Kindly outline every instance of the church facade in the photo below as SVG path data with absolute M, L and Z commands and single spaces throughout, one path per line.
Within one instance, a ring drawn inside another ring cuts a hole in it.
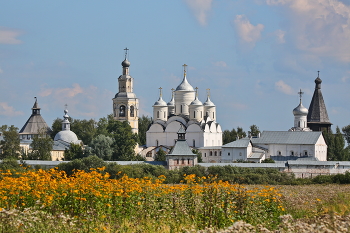
M 186 65 L 184 65 L 184 74 L 182 82 L 178 85 L 176 89 L 172 89 L 172 98 L 167 104 L 162 97 L 162 90 L 160 87 L 160 95 L 158 101 L 155 102 L 153 106 L 153 121 L 146 134 L 146 147 L 170 146 L 174 146 L 177 138 L 177 133 L 182 126 L 185 131 L 188 145 L 194 148 L 210 146 L 222 146 L 222 130 L 220 125 L 216 121 L 216 106 L 210 99 L 210 94 L 208 88 L 207 99 L 203 104 L 198 98 L 198 88 L 194 89 L 187 80 L 186 73 Z

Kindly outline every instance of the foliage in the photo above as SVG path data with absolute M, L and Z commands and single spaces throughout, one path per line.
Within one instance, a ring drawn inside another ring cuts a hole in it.
M 0 159 L 9 158 L 18 158 L 20 155 L 21 148 L 20 147 L 20 141 L 18 132 L 18 128 L 17 128 L 12 125 L 9 127 L 6 125 L 4 125 L 0 127 L 0 131 L 2 132 L 3 136 L 3 140 L 0 141 L 0 145 L 2 153 L 0 155 Z
M 266 158 L 266 159 L 261 162 L 264 163 L 275 163 L 275 161 L 274 160 L 270 158 Z
M 53 123 L 51 127 L 52 130 L 51 137 L 53 140 L 54 138 L 58 132 L 60 132 L 62 129 L 62 119 L 58 118 L 56 118 L 53 122 Z
M 32 142 L 30 145 L 31 148 L 31 152 L 30 152 L 24 157 L 21 159 L 40 160 L 51 160 L 51 153 L 53 146 L 53 142 L 52 138 L 49 137 L 44 130 L 39 130 L 38 134 L 34 135 Z
M 138 125 L 138 136 L 139 144 L 142 145 L 146 145 L 146 133 L 149 127 L 152 122 L 152 118 L 147 116 L 141 115 L 143 116 L 139 118 Z
M 67 162 L 68 161 L 85 157 L 85 154 L 83 148 L 80 144 L 77 144 L 71 143 L 69 148 L 67 150 L 66 148 L 64 154 L 64 158 Z
M 155 156 L 155 159 L 153 160 L 158 161 L 166 161 L 166 155 L 165 151 L 161 148 L 160 147 Z
M 122 122 L 113 120 L 112 121 L 108 121 L 108 123 L 107 130 L 109 134 L 114 140 L 114 142 L 112 146 L 113 150 L 112 160 L 119 161 L 125 161 L 136 160 L 136 158 L 134 148 L 136 147 L 137 143 L 137 134 L 132 133 L 131 126 L 126 121 Z
M 88 173 L 84 171 L 77 171 L 68 178 L 65 173 L 56 169 L 31 171 L 25 172 L 22 176 L 15 178 L 10 171 L 2 172 L 6 179 L 0 180 L 0 192 L 3 196 L 0 200 L 0 206 L 6 210 L 15 209 L 19 211 L 36 210 L 55 216 L 60 216 L 64 213 L 69 220 L 71 228 L 93 224 L 100 222 L 101 226 L 95 225 L 94 232 L 106 231 L 114 232 L 132 229 L 129 222 L 134 222 L 133 226 L 138 228 L 129 232 L 159 232 L 163 225 L 171 226 L 173 232 L 181 232 L 184 225 L 198 229 L 203 229 L 207 227 L 221 228 L 231 225 L 234 221 L 243 220 L 254 225 L 264 224 L 268 227 L 273 227 L 279 223 L 279 217 L 284 211 L 281 195 L 275 188 L 271 187 L 258 188 L 247 191 L 244 187 L 219 180 L 212 177 L 198 177 L 194 175 L 184 175 L 182 184 L 176 186 L 164 184 L 165 177 L 161 176 L 155 179 L 145 177 L 136 179 L 124 176 L 119 179 L 109 179 L 109 174 L 102 168 L 93 169 Z M 24 219 L 19 217 L 23 222 L 16 226 L 26 229 L 31 227 Z M 10 224 L 16 225 L 16 221 Z
M 233 128 L 231 131 L 227 130 L 224 130 L 223 133 L 223 144 L 225 144 L 229 143 L 233 141 L 235 141 L 239 138 L 244 138 L 248 135 L 245 134 L 247 133 L 243 131 L 243 128 L 239 127 L 237 127 L 237 130 Z
M 83 141 L 83 143 L 87 145 L 91 144 L 92 139 L 95 137 L 96 133 L 96 121 L 93 119 L 87 120 L 85 119 L 81 120 L 77 119 L 72 119 L 71 122 L 71 131 L 72 131 L 76 134 L 79 139 Z
M 112 146 L 114 142 L 113 138 L 100 134 L 93 139 L 90 146 L 91 146 L 92 151 L 90 152 L 105 160 L 111 160 L 113 152 Z
M 344 136 L 347 142 L 348 146 L 350 146 L 350 125 L 348 125 L 344 127 L 343 126 L 342 130 L 344 134 Z
M 336 130 L 336 134 L 332 134 L 334 133 L 332 131 L 328 133 L 329 132 L 325 131 L 323 133 L 327 146 L 328 146 L 327 151 L 327 160 L 330 161 L 349 161 L 350 159 L 350 155 L 349 150 L 348 148 L 344 148 L 345 146 L 345 141 L 343 136 L 338 126 L 337 126 Z
M 261 133 L 259 129 L 259 127 L 254 124 L 250 126 L 250 131 L 248 131 L 248 135 L 250 135 L 252 137 L 256 137 Z
M 202 157 L 202 153 L 197 149 L 192 149 L 192 153 L 195 154 L 197 154 L 197 161 L 198 163 L 202 163 L 203 161 Z
M 65 163 L 61 163 L 58 165 L 58 169 L 65 172 L 69 176 L 73 174 L 75 170 L 82 170 L 89 173 L 90 169 L 101 167 L 105 167 L 106 165 L 106 163 L 100 158 L 96 156 L 90 156 L 80 159 L 75 159 L 69 162 Z

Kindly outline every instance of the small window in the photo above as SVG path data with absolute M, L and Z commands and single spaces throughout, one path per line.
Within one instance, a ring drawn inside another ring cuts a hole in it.
M 180 108 L 180 112 L 181 114 L 183 110 L 183 106 L 181 104 Z
M 304 151 L 304 155 L 307 156 L 308 156 L 308 152 L 306 151 Z
M 185 164 L 185 160 L 183 158 L 182 160 L 182 164 Z
M 230 152 L 228 152 L 228 156 L 230 156 Z
M 282 151 L 277 151 L 277 155 L 282 155 L 281 152 Z
M 166 118 L 166 112 L 164 112 L 164 118 Z
M 195 139 L 193 139 L 193 147 L 195 147 L 196 146 L 195 141 Z
M 157 113 L 157 118 L 159 118 L 159 114 L 160 115 L 158 110 Z
M 217 151 L 214 152 L 215 156 L 217 156 Z
M 213 120 L 215 118 L 214 113 L 213 111 Z
M 204 157 L 208 156 L 206 154 L 206 153 L 204 153 Z
M 159 144 L 159 141 L 157 139 L 156 141 L 156 145 L 158 148 Z
M 196 112 L 195 111 L 193 112 L 194 118 L 196 118 Z
M 242 156 L 242 152 L 241 153 L 240 151 L 239 156 Z
M 190 159 L 188 159 L 188 164 L 190 164 Z
M 134 106 L 131 106 L 130 109 L 130 117 L 134 117 L 135 113 L 134 115 Z
M 290 155 L 293 156 L 294 156 L 294 151 L 290 151 Z
M 176 160 L 177 164 L 179 164 L 179 159 Z
M 214 155 L 213 154 L 211 150 L 210 152 L 210 156 Z

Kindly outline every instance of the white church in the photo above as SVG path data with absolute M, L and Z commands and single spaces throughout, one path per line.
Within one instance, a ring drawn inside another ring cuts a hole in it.
M 160 95 L 158 101 L 155 102 L 153 106 L 153 121 L 146 134 L 146 147 L 156 147 L 160 146 L 173 147 L 177 139 L 177 133 L 181 126 L 185 129 L 187 144 L 193 148 L 212 146 L 222 146 L 222 130 L 220 125 L 216 121 L 216 106 L 210 99 L 210 94 L 208 88 L 207 99 L 203 104 L 198 98 L 198 88 L 194 89 L 187 79 L 186 74 L 186 65 L 184 65 L 183 81 L 175 89 L 172 89 L 172 98 L 167 104 L 162 98 L 162 88 L 160 88 Z

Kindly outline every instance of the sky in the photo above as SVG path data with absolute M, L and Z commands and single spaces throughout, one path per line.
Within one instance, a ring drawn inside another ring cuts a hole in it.
M 187 78 L 192 87 L 198 87 L 199 100 L 206 101 L 206 89 L 210 87 L 210 96 L 217 109 L 217 120 L 223 130 L 241 127 L 247 132 L 254 123 L 261 130 L 286 131 L 295 125 L 292 111 L 299 103 L 298 90 L 303 90 L 302 102 L 305 107 L 309 107 L 314 90 L 318 70 L 322 81 L 322 92 L 333 129 L 350 125 L 350 0 L 170 0 L 88 1 L 84 0 L 66 1 L 32 1 L 1 0 L 0 15 L 0 125 L 14 125 L 21 129 L 29 117 L 36 97 L 41 108 L 41 114 L 50 127 L 56 118 L 62 118 L 67 103 L 70 116 L 75 119 L 98 119 L 112 113 L 112 99 L 118 91 L 118 78 L 122 71 L 121 63 L 124 59 L 124 48 L 129 48 L 130 74 L 134 79 L 134 91 L 139 99 L 140 115 L 152 116 L 152 106 L 159 96 L 159 87 L 163 87 L 163 98 L 167 103 L 171 98 L 171 88 L 177 88 L 183 77 L 183 64 L 187 64 Z

